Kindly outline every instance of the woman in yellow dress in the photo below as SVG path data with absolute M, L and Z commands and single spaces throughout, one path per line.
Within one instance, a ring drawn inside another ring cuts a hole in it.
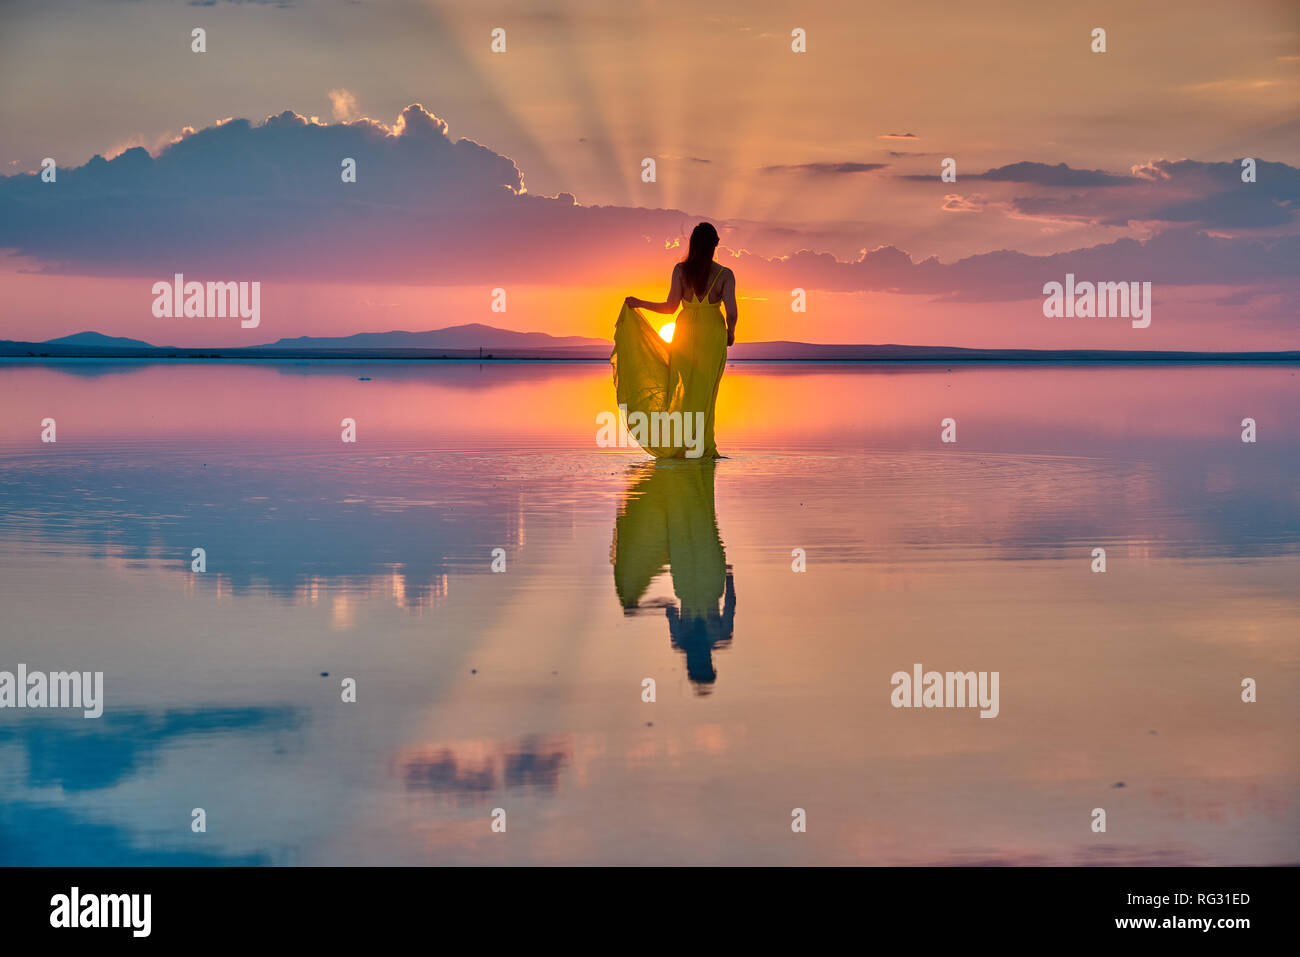
M 679 413 L 685 438 L 680 441 L 676 432 L 649 431 L 642 447 L 657 458 L 698 457 L 719 458 L 714 436 L 714 407 L 729 348 L 734 342 L 738 318 L 733 271 L 712 261 L 719 239 L 715 226 L 703 221 L 693 229 L 686 258 L 674 267 L 667 301 L 655 303 L 628 296 L 617 320 L 611 359 L 618 404 L 626 411 L 630 427 L 637 412 L 644 421 Z M 639 310 L 672 315 L 681 304 L 681 312 L 662 337 Z

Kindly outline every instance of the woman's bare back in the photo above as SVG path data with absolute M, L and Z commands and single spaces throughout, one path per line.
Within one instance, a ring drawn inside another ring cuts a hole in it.
M 705 285 L 705 290 L 709 292 L 708 303 L 716 305 L 723 301 L 728 285 L 734 290 L 734 275 L 730 269 L 714 262 L 711 269 L 709 278 Z M 673 289 L 682 299 L 696 299 L 703 293 L 699 290 L 686 290 L 682 272 L 682 263 L 675 265 L 671 282 Z

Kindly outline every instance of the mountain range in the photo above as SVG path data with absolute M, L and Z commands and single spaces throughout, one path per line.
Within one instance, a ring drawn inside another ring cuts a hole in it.
M 240 347 L 190 347 L 156 346 L 146 341 L 88 331 L 39 342 L 0 340 L 0 357 L 99 358 L 246 358 L 269 359 L 308 358 L 467 359 L 608 359 L 613 345 L 609 340 L 575 336 L 555 336 L 538 332 L 518 332 L 475 323 L 419 332 L 394 331 L 335 337 L 286 337 L 270 343 Z M 1258 352 L 1209 352 L 1141 350 L 1060 350 L 994 349 L 886 344 L 819 344 L 791 341 L 739 342 L 728 353 L 729 360 L 748 361 L 1038 361 L 1050 362 L 1175 361 L 1300 361 L 1300 351 Z

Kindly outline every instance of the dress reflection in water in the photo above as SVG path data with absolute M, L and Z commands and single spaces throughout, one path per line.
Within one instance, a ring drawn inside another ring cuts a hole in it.
M 664 604 L 673 647 L 685 654 L 688 677 L 698 693 L 708 693 L 717 676 L 713 661 L 713 649 L 728 646 L 732 638 L 736 601 L 733 577 L 727 566 L 715 515 L 714 496 L 715 463 L 712 459 L 692 460 L 664 459 L 631 468 L 632 479 L 616 521 L 613 548 L 615 588 L 626 615 L 635 613 L 653 578 L 669 568 L 677 604 Z

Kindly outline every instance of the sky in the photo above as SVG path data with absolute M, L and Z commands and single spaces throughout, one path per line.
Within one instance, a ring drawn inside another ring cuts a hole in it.
M 1300 349 L 1295 297 L 1300 290 L 1300 6 L 1290 0 L 1130 4 L 783 2 L 510 2 L 135 0 L 3 0 L 0 9 L 0 338 L 40 340 L 90 329 L 170 345 L 251 345 L 291 336 L 428 329 L 475 321 L 511 329 L 608 338 L 624 295 L 660 300 L 695 222 L 714 221 L 723 237 L 718 258 L 737 273 L 742 339 L 1015 347 Z M 262 322 L 251 330 L 228 318 L 155 318 L 152 285 L 181 272 L 190 281 L 259 281 Z M 1043 287 L 1070 274 L 1080 281 L 1151 283 L 1151 324 L 1137 329 L 1125 318 L 1046 318 Z M 356 182 L 341 181 L 343 158 L 356 160 Z M 39 177 L 46 157 L 56 161 L 54 183 Z M 205 30 L 206 51 L 192 51 L 193 29 Z M 505 312 L 492 311 L 495 288 L 506 289 Z M 1105 29 L 1105 52 L 1093 52 L 1095 28 Z M 505 52 L 492 52 L 494 29 L 504 30 Z M 1243 158 L 1254 159 L 1254 182 L 1243 182 Z M 948 158 L 956 181 L 939 176 Z

